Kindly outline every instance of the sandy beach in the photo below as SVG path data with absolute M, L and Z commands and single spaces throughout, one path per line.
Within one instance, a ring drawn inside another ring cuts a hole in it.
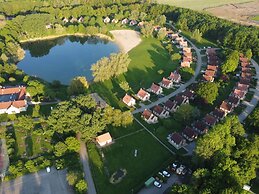
M 135 47 L 141 42 L 140 33 L 133 30 L 112 30 L 114 31 L 110 31 L 113 35 L 114 36 L 114 40 L 119 46 L 122 52 L 128 52 Z

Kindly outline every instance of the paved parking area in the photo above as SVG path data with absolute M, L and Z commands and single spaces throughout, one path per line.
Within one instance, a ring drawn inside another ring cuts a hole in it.
M 154 186 L 153 185 L 147 188 L 143 188 L 138 194 L 162 194 L 175 183 L 181 183 L 181 179 L 180 176 L 175 175 L 177 174 L 172 174 L 170 178 L 168 179 L 166 183 L 162 183 L 162 187 L 160 188 L 158 188 Z
M 0 186 L 0 194 L 73 194 L 72 190 L 69 186 L 66 181 L 66 172 L 67 171 L 63 170 L 58 171 L 53 168 L 52 168 L 50 173 L 47 173 L 46 170 L 39 171 L 39 172 L 26 175 L 23 176 L 11 181 L 1 183 Z

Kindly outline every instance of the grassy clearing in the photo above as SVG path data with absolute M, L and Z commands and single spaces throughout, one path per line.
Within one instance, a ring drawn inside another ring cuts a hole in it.
M 251 20 L 259 21 L 259 15 L 252 17 Z
M 144 38 L 140 44 L 128 53 L 131 59 L 129 67 L 128 72 L 115 79 L 109 80 L 102 83 L 93 83 L 90 87 L 91 91 L 95 91 L 106 100 L 106 102 L 113 106 L 123 108 L 124 104 L 121 102 L 121 98 L 124 96 L 125 92 L 119 87 L 119 83 L 123 81 L 127 81 L 135 93 L 142 87 L 145 88 L 149 88 L 152 82 L 160 82 L 163 76 L 168 76 L 171 71 L 175 70 L 178 66 L 178 61 L 172 62 L 169 55 L 167 51 L 162 45 L 160 41 L 154 38 Z M 163 70 L 163 74 L 159 74 L 159 70 Z
M 92 172 L 97 190 L 98 194 L 104 194 L 108 193 L 117 194 L 126 194 L 134 192 L 135 193 L 143 184 L 148 178 L 158 171 L 163 164 L 172 158 L 170 153 L 163 147 L 149 134 L 144 130 L 139 132 L 123 138 L 116 140 L 114 144 L 102 149 L 102 151 L 104 158 L 101 157 L 102 154 L 100 152 L 93 143 L 88 144 L 88 151 L 91 164 Z M 120 183 L 114 185 L 109 182 L 110 175 L 116 171 L 121 168 L 127 169 L 127 174 Z M 134 125 L 132 132 L 142 129 L 141 125 L 135 124 Z M 137 157 L 133 156 L 136 148 L 138 151 Z
M 215 7 L 224 5 L 234 3 L 239 3 L 252 2 L 248 0 L 217 0 L 219 1 L 211 0 L 196 0 L 195 3 L 191 0 L 159 0 L 156 2 L 163 4 L 175 5 L 173 6 L 188 8 L 196 10 L 202 10 L 206 8 Z

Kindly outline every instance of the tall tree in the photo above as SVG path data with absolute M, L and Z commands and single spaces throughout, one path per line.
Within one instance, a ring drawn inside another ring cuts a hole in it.
M 68 94 L 71 95 L 85 94 L 89 86 L 88 81 L 87 83 L 86 77 L 82 76 L 77 76 L 79 77 L 76 77 L 72 79 L 68 88 Z
M 233 72 L 237 69 L 239 61 L 239 52 L 235 50 L 234 52 L 233 50 L 229 56 L 227 56 L 227 60 L 225 62 L 222 66 L 222 71 L 224 74 L 228 73 Z
M 218 95 L 218 84 L 214 82 L 203 82 L 205 83 L 200 83 L 198 86 L 197 90 L 196 91 L 197 95 L 202 98 L 205 102 L 206 103 L 213 104 L 213 103 L 216 99 Z

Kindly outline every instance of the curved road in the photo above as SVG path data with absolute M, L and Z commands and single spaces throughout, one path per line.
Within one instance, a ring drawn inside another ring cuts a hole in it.
M 256 106 L 259 100 L 259 66 L 257 62 L 252 59 L 251 62 L 254 67 L 255 67 L 256 73 L 257 83 L 256 87 L 255 92 L 251 101 L 245 103 L 246 107 L 244 111 L 239 115 L 239 118 L 240 122 L 243 122 L 253 110 Z
M 135 114 L 141 112 L 142 112 L 146 109 L 149 109 L 158 104 L 165 102 L 171 98 L 172 97 L 180 93 L 184 90 L 190 85 L 195 82 L 195 80 L 199 74 L 201 69 L 202 63 L 202 58 L 200 53 L 200 49 L 195 46 L 189 39 L 185 38 L 193 48 L 195 51 L 197 55 L 197 64 L 194 76 L 188 81 L 182 85 L 176 90 L 168 95 L 157 100 L 157 101 L 150 103 L 152 104 L 145 105 L 140 108 L 133 111 L 132 113 Z

